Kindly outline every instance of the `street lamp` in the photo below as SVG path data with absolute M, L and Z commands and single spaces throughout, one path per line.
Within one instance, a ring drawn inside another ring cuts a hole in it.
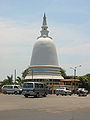
M 16 68 L 14 71 L 14 75 L 15 79 L 14 77 L 15 81 L 14 81 L 16 85 Z
M 81 65 L 75 67 L 74 68 L 72 67 L 69 68 L 74 70 L 74 92 L 75 90 L 75 84 L 76 72 L 78 67 L 81 67 Z

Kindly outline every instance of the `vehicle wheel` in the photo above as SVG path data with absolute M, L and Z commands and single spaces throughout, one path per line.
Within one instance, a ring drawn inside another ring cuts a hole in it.
M 60 94 L 55 94 L 58 96 Z
M 20 96 L 22 93 L 22 91 L 19 91 Z
M 28 95 L 24 95 L 26 99 L 27 97 L 28 99 Z
M 14 94 L 17 95 L 17 91 L 15 91 Z
M 46 97 L 47 94 L 46 93 L 42 96 L 45 97 Z
M 40 96 L 39 92 L 38 94 L 37 92 L 36 97 L 39 98 Z
M 5 92 L 4 90 L 3 94 L 7 94 L 6 90 Z
M 34 98 L 37 98 L 37 95 L 34 95 Z

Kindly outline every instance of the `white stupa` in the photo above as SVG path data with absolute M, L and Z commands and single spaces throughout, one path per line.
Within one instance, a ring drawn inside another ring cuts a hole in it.
M 33 80 L 31 79 L 35 80 L 38 79 L 36 80 L 40 79 L 38 80 L 43 79 L 63 79 L 63 78 L 60 73 L 60 67 L 58 63 L 57 53 L 56 51 L 56 47 L 54 42 L 52 38 L 48 36 L 49 31 L 46 29 L 48 28 L 45 14 L 44 13 L 42 28 L 41 26 L 42 30 L 39 32 L 41 32 L 41 36 L 37 38 L 37 39 L 34 45 L 31 58 L 31 61 L 28 74 L 25 79 L 28 80 Z

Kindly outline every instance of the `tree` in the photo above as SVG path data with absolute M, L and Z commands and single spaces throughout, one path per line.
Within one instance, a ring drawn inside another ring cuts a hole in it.
M 90 74 L 85 74 L 87 75 L 81 76 L 78 77 L 80 81 L 80 87 L 83 87 L 89 90 L 90 92 Z
M 21 86 L 22 86 L 23 82 L 23 80 L 18 76 L 16 80 L 16 83 Z
M 24 70 L 22 74 L 22 77 L 25 78 L 27 76 L 29 69 L 30 68 L 28 68 Z
M 62 68 L 60 68 L 61 76 L 63 76 L 65 78 L 66 75 L 67 77 L 66 72 L 63 68 Z
M 13 84 L 13 75 L 10 76 L 6 76 L 8 77 L 4 80 L 3 81 L 1 84 L 1 86 L 9 84 L 7 85 L 12 84 Z

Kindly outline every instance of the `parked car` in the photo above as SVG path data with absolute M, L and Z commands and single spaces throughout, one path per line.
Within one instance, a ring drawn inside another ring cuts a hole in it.
M 84 89 L 86 88 L 78 88 L 77 93 L 78 96 L 87 96 L 88 95 L 88 91 L 86 90 Z
M 63 95 L 61 96 L 66 95 L 64 96 L 69 95 L 71 96 L 73 94 L 71 90 L 69 88 L 65 87 L 58 87 L 60 88 L 56 89 L 56 95 L 58 96 L 59 95 Z
M 28 96 L 41 97 L 46 97 L 48 93 L 48 90 L 47 85 L 41 82 L 25 82 L 23 85 L 23 89 L 22 93 L 27 99 Z
M 7 94 L 21 94 L 22 93 L 22 89 L 20 85 L 2 85 L 4 86 L 0 89 L 2 89 L 2 93 Z

